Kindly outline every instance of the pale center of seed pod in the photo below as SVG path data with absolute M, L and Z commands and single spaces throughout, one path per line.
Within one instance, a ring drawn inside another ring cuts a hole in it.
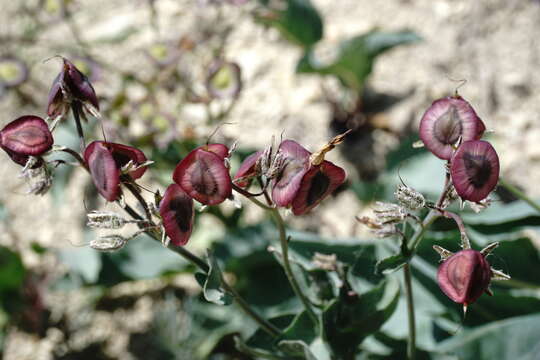
M 455 106 L 450 106 L 448 110 L 442 115 L 438 118 L 434 125 L 434 135 L 437 139 L 439 141 L 444 144 L 455 144 L 458 140 L 462 132 L 462 126 L 458 111 Z
M 218 188 L 217 183 L 214 177 L 208 164 L 204 160 L 200 160 L 195 164 L 195 168 L 191 174 L 191 182 L 194 189 L 198 192 L 205 195 L 213 195 L 218 192 Z

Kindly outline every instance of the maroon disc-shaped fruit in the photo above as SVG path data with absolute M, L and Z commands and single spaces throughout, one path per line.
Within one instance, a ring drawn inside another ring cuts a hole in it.
M 232 191 L 231 179 L 227 168 L 224 163 L 224 153 L 228 154 L 228 149 L 225 153 L 226 146 L 219 144 L 202 146 L 192 151 L 177 165 L 173 174 L 173 180 L 190 196 L 201 203 L 207 205 L 215 205 L 223 202 L 231 195 Z
M 109 148 L 107 147 L 105 142 L 95 141 L 87 146 L 84 153 L 84 159 L 89 169 L 93 181 L 100 194 L 108 201 L 113 201 L 117 200 L 119 195 L 120 173 L 120 169 L 115 160 Z
M 23 116 L 11 122 L 0 131 L 0 145 L 14 161 L 24 166 L 29 156 L 40 156 L 51 149 L 54 141 L 51 133 L 46 122 L 42 118 L 35 116 L 30 115 Z
M 323 161 L 320 165 L 311 167 L 307 173 L 302 178 L 299 189 L 296 194 L 292 202 L 292 211 L 294 215 L 303 215 L 319 204 L 322 200 L 335 191 L 335 189 L 345 181 L 346 176 L 345 171 L 341 168 L 328 161 Z
M 94 183 L 101 195 L 109 201 L 114 201 L 118 199 L 121 170 L 121 168 L 131 160 L 135 166 L 140 165 L 148 160 L 141 150 L 126 145 L 101 141 L 94 141 L 87 146 L 84 153 L 84 159 L 90 171 Z M 134 180 L 140 178 L 146 170 L 146 166 L 129 172 L 129 176 Z
M 94 107 L 99 110 L 99 103 L 94 88 L 86 76 L 82 72 L 77 69 L 75 65 L 63 57 L 63 66 L 61 71 L 54 80 L 49 93 L 48 97 L 47 114 L 52 117 L 60 115 L 69 104 L 70 100 L 76 100 L 85 103 L 89 103 Z M 67 92 L 70 98 L 66 98 L 66 94 Z
M 438 157 L 445 160 L 450 160 L 453 152 L 453 147 L 461 137 L 462 141 L 476 140 L 480 138 L 485 130 L 485 126 L 472 107 L 469 103 L 459 96 L 452 97 L 447 97 L 437 100 L 427 109 L 422 118 L 420 124 L 419 135 L 428 150 Z
M 311 153 L 295 141 L 291 140 L 284 140 L 280 145 L 279 149 L 284 159 L 284 166 L 281 172 L 273 184 L 272 194 L 272 198 L 276 205 L 282 207 L 290 206 L 299 189 L 304 176 L 310 168 L 310 157 Z
M 252 183 L 252 178 L 249 178 L 256 174 L 256 166 L 257 162 L 263 153 L 262 150 L 247 156 L 249 157 L 245 158 L 233 179 L 234 183 L 238 186 L 244 188 L 248 187 Z
M 474 202 L 480 201 L 486 198 L 495 187 L 499 177 L 499 160 L 496 152 L 489 142 L 478 140 L 464 142 L 461 144 L 451 159 L 451 166 L 450 171 L 453 184 L 458 194 L 462 199 Z
M 439 267 L 437 275 L 437 281 L 442 291 L 452 300 L 457 303 L 468 305 L 476 301 L 489 286 L 492 274 L 490 265 L 482 254 L 478 251 L 467 249 L 456 253 L 445 260 Z
M 184 191 L 178 184 L 170 184 L 166 190 L 159 206 L 159 212 L 162 218 L 166 234 L 170 238 L 172 243 L 177 246 L 182 246 L 186 244 L 191 234 L 194 220 L 194 206 L 193 199 L 188 195 Z

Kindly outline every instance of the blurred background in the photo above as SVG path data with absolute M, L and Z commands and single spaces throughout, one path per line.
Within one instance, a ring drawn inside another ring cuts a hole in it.
M 456 91 L 470 102 L 491 132 L 488 136 L 500 156 L 502 177 L 534 198 L 540 197 L 540 97 L 540 2 L 532 0 L 397 0 L 375 1 L 353 0 L 259 0 L 34 0 L 16 1 L 0 0 L 0 128 L 21 115 L 34 114 L 45 118 L 48 89 L 62 65 L 56 54 L 72 60 L 89 78 L 99 96 L 103 128 L 109 140 L 140 147 L 155 163 L 141 181 L 147 188 L 163 190 L 170 183 L 173 167 L 193 148 L 206 142 L 209 135 L 221 124 L 212 141 L 239 145 L 231 164 L 234 171 L 244 157 L 271 144 L 273 136 L 294 139 L 313 152 L 346 128 L 353 129 L 346 142 L 326 157 L 347 170 L 348 182 L 308 216 L 286 218 L 298 239 L 327 244 L 331 253 L 335 244 L 354 247 L 370 236 L 356 225 L 355 215 L 370 212 L 372 201 L 391 198 L 399 173 L 407 184 L 429 195 L 438 195 L 444 175 L 441 161 L 414 147 L 420 118 L 431 102 Z M 86 227 L 85 208 L 118 210 L 114 204 L 104 204 L 84 170 L 67 166 L 56 168 L 52 189 L 44 196 L 27 195 L 24 180 L 19 177 L 20 168 L 3 152 L 0 156 L 0 263 L 1 329 L 2 355 L 7 359 L 250 359 L 235 349 L 233 334 L 249 335 L 255 325 L 246 325 L 241 313 L 206 303 L 200 299 L 200 288 L 192 275 L 194 269 L 178 256 L 142 236 L 118 252 L 102 254 L 86 246 L 97 233 Z M 241 210 L 230 202 L 197 215 L 197 224 L 188 248 L 201 255 L 210 245 L 241 292 L 265 314 L 274 315 L 296 305 L 287 286 L 277 292 L 264 284 L 286 282 L 280 268 L 266 248 L 276 234 L 263 213 L 245 203 Z M 475 241 L 480 245 L 503 237 L 518 242 L 530 264 L 538 265 L 538 214 L 512 207 L 514 196 L 499 187 L 496 208 L 499 223 L 477 223 Z M 518 315 L 540 311 L 539 280 L 523 263 L 517 271 L 507 258 L 498 266 L 534 285 L 526 295 L 508 292 L 505 309 L 486 315 L 489 305 L 481 304 L 470 314 L 470 327 Z M 432 333 L 453 327 L 433 324 L 433 314 L 459 325 L 459 309 L 443 310 L 454 305 L 439 298 L 443 305 L 420 310 L 419 345 L 429 351 L 440 339 Z M 55 143 L 78 149 L 74 121 L 65 118 L 55 133 Z M 84 129 L 91 139 L 101 139 L 100 122 L 91 117 Z M 390 334 L 402 340 L 406 328 Z M 362 276 L 371 277 L 372 262 Z M 439 241 L 449 232 L 442 226 Z M 433 266 L 437 255 L 429 254 Z

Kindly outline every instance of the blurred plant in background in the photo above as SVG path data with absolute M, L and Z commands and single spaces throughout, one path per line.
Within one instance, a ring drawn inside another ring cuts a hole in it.
M 81 227 L 87 223 L 83 242 L 49 247 L 19 239 L 12 227 L 13 219 L 28 216 L 0 206 L 1 230 L 10 240 L 0 248 L 0 323 L 5 358 L 35 358 L 36 353 L 25 354 L 25 344 L 34 342 L 47 359 L 242 359 L 511 358 L 533 356 L 537 351 L 540 276 L 532 270 L 540 265 L 537 247 L 525 229 L 534 231 L 540 222 L 540 206 L 515 187 L 499 178 L 498 154 L 488 142 L 480 139 L 486 127 L 469 104 L 456 94 L 433 103 L 422 119 L 418 135 L 415 118 L 398 133 L 390 127 L 386 110 L 404 98 L 379 93 L 368 84 L 376 59 L 390 49 L 422 40 L 415 32 L 374 30 L 344 39 L 333 49 L 324 44 L 324 18 L 309 0 L 193 1 L 172 19 L 195 18 L 193 27 L 179 31 L 163 20 L 163 0 L 137 1 L 146 16 L 140 26 L 90 37 L 75 15 L 87 5 L 73 0 L 44 0 L 12 5 L 23 27 L 2 36 L 7 44 L 0 54 L 0 95 L 20 112 L 38 116 L 5 115 L 0 145 L 18 166 L 30 193 L 52 197 L 57 208 L 85 209 L 87 214 L 74 222 Z M 233 111 L 242 97 L 250 97 L 242 61 L 229 48 L 240 20 L 257 22 L 262 32 L 274 28 L 297 49 L 296 74 L 321 74 L 320 82 L 329 111 L 330 142 L 311 152 L 302 145 L 303 139 L 275 139 L 268 133 L 257 149 L 245 148 L 239 139 L 243 129 L 221 131 L 234 125 Z M 342 191 L 356 194 L 358 201 L 374 208 L 374 217 L 357 216 L 371 232 L 360 231 L 360 238 L 323 237 L 319 231 L 294 230 L 294 216 L 316 216 L 318 205 L 332 207 L 332 194 Z M 325 155 L 336 146 L 359 174 L 346 179 L 343 163 L 325 160 Z M 397 145 L 382 155 L 375 151 L 378 132 L 388 133 Z M 42 36 L 60 27 L 66 27 L 71 38 L 45 42 Z M 77 202 L 67 204 L 69 187 L 77 190 Z M 418 139 L 445 164 L 412 143 Z M 22 255 L 31 252 L 39 261 L 27 265 Z M 468 308 L 466 318 L 454 301 Z M 457 197 L 471 205 L 463 210 Z M 438 270 L 438 252 L 443 261 Z

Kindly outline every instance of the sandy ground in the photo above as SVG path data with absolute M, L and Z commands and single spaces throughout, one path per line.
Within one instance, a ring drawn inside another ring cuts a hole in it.
M 479 0 L 475 1 L 391 0 L 384 1 L 350 0 L 315 0 L 325 20 L 325 37 L 321 47 L 328 48 L 345 38 L 377 27 L 386 30 L 412 29 L 424 38 L 423 42 L 393 50 L 380 58 L 369 81 L 377 91 L 393 94 L 411 93 L 409 97 L 388 112 L 392 126 L 398 128 L 412 117 L 418 121 L 426 107 L 436 98 L 451 94 L 457 84 L 448 78 L 467 79 L 467 84 L 460 89 L 461 95 L 471 102 L 490 130 L 494 131 L 492 139 L 501 159 L 502 175 L 522 186 L 533 196 L 540 197 L 540 143 L 540 100 L 538 90 L 540 86 L 540 3 L 536 1 Z M 328 130 L 329 110 L 322 97 L 319 77 L 295 75 L 293 69 L 299 55 L 298 49 L 281 40 L 275 30 L 264 30 L 248 17 L 245 9 L 225 7 L 225 21 L 236 24 L 226 49 L 226 56 L 242 65 L 245 86 L 242 97 L 229 118 L 237 124 L 223 129 L 228 138 L 236 138 L 242 146 L 261 147 L 269 143 L 271 136 L 283 132 L 314 150 L 330 137 Z M 39 259 L 26 250 L 32 241 L 47 246 L 69 246 L 69 241 L 80 242 L 82 206 L 79 187 L 85 174 L 78 171 L 72 185 L 66 189 L 66 200 L 63 206 L 55 207 L 50 196 L 32 197 L 24 195 L 22 180 L 17 177 L 19 169 L 2 153 L 0 160 L 1 185 L 0 200 L 10 214 L 9 231 L 0 231 L 0 243 L 20 248 L 28 265 L 37 265 Z M 149 16 L 144 1 L 102 1 L 78 2 L 75 20 L 88 41 L 132 26 L 146 29 L 121 46 L 104 47 L 99 56 L 118 66 L 144 74 L 149 63 L 141 50 L 156 40 L 156 33 L 147 27 Z M 60 25 L 41 35 L 45 41 L 34 47 L 15 49 L 13 44 L 5 41 L 1 47 L 32 59 L 32 76 L 43 82 L 44 89 L 39 89 L 36 99 L 44 108 L 47 88 L 58 68 L 56 62 L 43 64 L 39 61 L 56 53 L 59 45 L 76 46 L 67 26 Z M 168 40 L 195 27 L 211 26 L 212 13 L 190 1 L 159 0 L 158 4 L 160 37 Z M 315 220 L 332 226 L 323 225 L 322 232 L 335 235 L 347 235 L 360 208 L 352 194 L 344 193 L 333 202 L 322 207 L 317 216 L 297 222 L 299 227 L 310 227 Z M 2 0 L 0 35 L 14 34 L 29 21 L 11 16 L 19 2 Z M 200 123 L 205 115 L 199 105 L 187 106 L 177 113 L 171 100 L 167 98 L 162 105 L 174 112 L 180 125 Z M 0 100 L 1 125 L 27 112 L 40 114 L 39 109 L 18 107 L 10 95 Z M 95 86 L 98 93 L 111 94 L 115 85 L 101 80 Z M 329 154 L 329 160 L 343 164 L 338 151 Z M 20 359 L 33 357 L 11 357 L 5 359 Z

